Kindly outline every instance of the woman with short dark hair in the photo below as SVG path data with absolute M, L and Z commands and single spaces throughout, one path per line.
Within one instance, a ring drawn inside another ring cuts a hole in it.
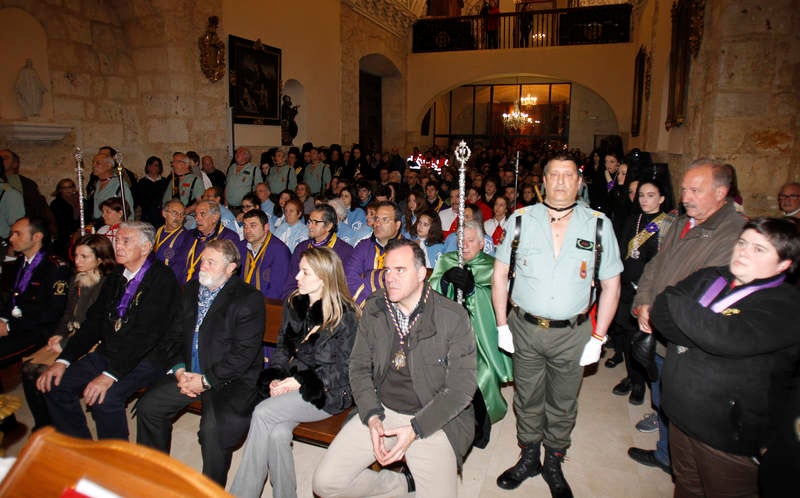
M 652 324 L 669 342 L 662 374 L 662 406 L 670 421 L 669 442 L 676 487 L 674 496 L 759 496 L 757 459 L 771 437 L 770 418 L 776 406 L 784 402 L 786 385 L 797 372 L 800 361 L 800 324 L 793 312 L 800 299 L 800 290 L 785 282 L 786 273 L 794 269 L 800 258 L 800 232 L 795 222 L 777 218 L 758 218 L 746 224 L 735 246 L 728 267 L 703 268 L 656 297 L 651 314 Z

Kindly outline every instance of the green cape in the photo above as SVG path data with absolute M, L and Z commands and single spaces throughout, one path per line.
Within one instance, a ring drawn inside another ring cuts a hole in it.
M 501 384 L 513 380 L 511 358 L 498 348 L 497 329 L 491 298 L 491 277 L 493 272 L 494 258 L 481 252 L 465 266 L 471 271 L 475 279 L 475 290 L 466 300 L 466 305 L 476 338 L 477 350 L 477 382 L 484 399 L 491 423 L 495 423 L 503 418 L 507 410 L 507 405 L 500 391 Z M 433 289 L 450 298 L 455 300 L 455 290 L 451 284 L 447 289 L 441 289 L 441 277 L 448 270 L 458 265 L 458 252 L 451 252 L 441 255 L 431 275 L 429 282 Z

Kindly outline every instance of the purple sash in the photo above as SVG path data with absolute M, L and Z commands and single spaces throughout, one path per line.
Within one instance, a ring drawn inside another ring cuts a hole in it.
M 716 313 L 719 313 L 753 293 L 762 290 L 776 287 L 782 284 L 786 278 L 783 274 L 773 280 L 760 284 L 738 289 L 733 292 L 718 302 L 711 306 L 711 310 Z M 721 276 L 715 280 L 698 301 L 701 306 L 708 308 L 710 303 L 717 297 L 728 284 L 725 278 Z
M 44 257 L 44 253 L 40 251 L 36 254 L 31 262 L 24 270 L 21 267 L 17 276 L 14 287 L 14 291 L 12 295 L 12 301 L 15 306 L 16 304 L 16 297 L 25 292 L 29 284 L 32 277 L 33 270 L 40 264 Z M 24 260 L 23 265 L 24 267 Z
M 153 261 L 153 255 L 147 257 L 144 263 L 135 276 L 127 284 L 125 292 L 120 301 L 117 307 L 118 318 L 122 318 L 125 314 L 145 275 Z

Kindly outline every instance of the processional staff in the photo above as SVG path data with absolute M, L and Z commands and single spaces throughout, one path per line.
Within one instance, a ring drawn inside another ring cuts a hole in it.
M 460 163 L 459 170 L 459 187 L 458 224 L 457 234 L 458 252 L 458 263 L 460 268 L 464 268 L 464 259 L 463 255 L 464 249 L 464 219 L 465 197 L 466 170 L 465 166 L 470 157 L 471 152 L 465 141 L 461 140 L 455 151 L 455 158 Z M 457 289 L 457 303 L 463 304 L 464 297 L 461 289 Z
M 123 160 L 123 156 L 122 152 L 118 152 L 114 157 L 116 164 L 116 170 L 120 186 L 120 193 L 122 204 L 123 216 L 123 220 L 127 221 L 128 217 L 128 213 L 126 203 L 124 188 L 125 184 L 123 178 L 124 171 Z
M 82 163 L 83 156 L 81 148 L 76 145 L 74 153 L 74 158 L 76 162 L 76 170 L 78 191 L 79 211 L 80 219 L 79 223 L 80 229 L 80 233 L 82 236 L 85 232 L 84 193 L 83 188 L 83 161 Z

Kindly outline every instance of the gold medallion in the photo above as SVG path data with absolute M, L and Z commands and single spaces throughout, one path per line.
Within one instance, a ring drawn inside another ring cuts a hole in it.
M 406 366 L 406 354 L 402 349 L 395 353 L 392 363 L 396 370 L 400 370 Z
M 122 322 L 121 318 L 119 318 L 115 321 L 114 326 L 114 331 L 117 332 L 121 329 L 122 323 Z

